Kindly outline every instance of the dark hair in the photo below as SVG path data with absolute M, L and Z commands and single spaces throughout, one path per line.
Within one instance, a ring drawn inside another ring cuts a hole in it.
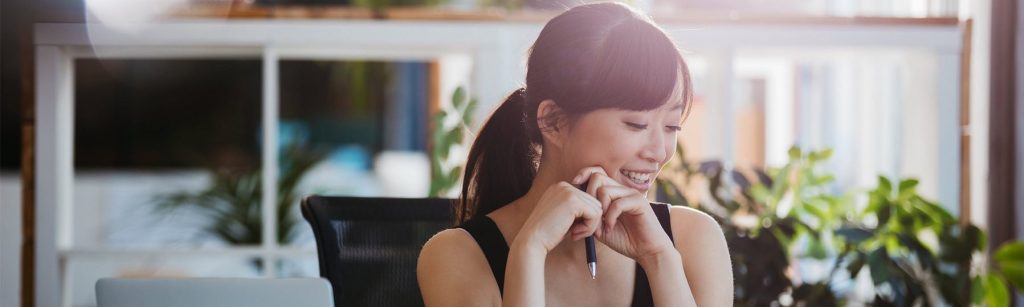
M 650 18 L 620 3 L 595 3 L 574 7 L 550 20 L 544 27 L 530 51 L 527 69 L 526 86 L 515 91 L 497 108 L 478 133 L 468 156 L 460 199 L 456 214 L 457 224 L 485 215 L 519 198 L 528 191 L 537 172 L 540 146 L 543 142 L 536 111 L 541 101 L 552 99 L 561 110 L 561 115 L 570 122 L 591 111 L 610 108 L 638 111 L 655 109 L 668 102 L 675 89 L 681 86 L 684 114 L 688 114 L 692 97 L 692 86 L 688 68 L 675 44 Z

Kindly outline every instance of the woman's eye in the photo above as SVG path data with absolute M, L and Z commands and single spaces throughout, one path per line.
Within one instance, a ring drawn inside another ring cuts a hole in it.
M 681 126 L 666 126 L 667 129 L 673 132 L 677 132 L 681 131 Z
M 631 122 L 624 122 L 626 125 L 632 128 L 640 130 L 646 129 L 648 125 L 644 124 L 635 123 Z

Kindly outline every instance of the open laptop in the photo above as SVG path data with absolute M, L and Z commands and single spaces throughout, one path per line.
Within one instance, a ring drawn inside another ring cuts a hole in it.
M 97 307 L 277 307 L 290 306 L 329 307 L 333 306 L 332 290 L 328 281 L 320 278 L 301 278 L 279 279 L 215 278 L 149 279 L 117 278 L 102 278 L 96 284 Z

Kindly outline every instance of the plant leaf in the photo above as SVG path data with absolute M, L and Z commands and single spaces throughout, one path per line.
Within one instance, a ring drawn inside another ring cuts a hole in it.
M 843 227 L 836 231 L 836 234 L 840 236 L 851 245 L 858 245 L 865 241 L 873 236 L 873 232 L 869 230 L 864 228 L 852 227 Z
M 788 153 L 790 160 L 796 160 L 800 159 L 802 153 L 798 146 L 792 146 L 788 151 Z
M 983 281 L 986 294 L 985 299 L 988 306 L 1009 306 L 1009 292 L 1003 280 L 994 275 L 988 275 Z
M 468 126 L 472 126 L 472 118 L 474 113 L 477 106 L 477 100 L 473 97 L 468 103 L 465 108 L 461 110 L 462 114 L 462 121 L 464 125 Z
M 821 239 L 814 236 L 808 236 L 809 240 L 807 250 L 808 248 L 808 256 L 819 260 L 826 259 L 828 255 L 828 252 L 824 244 Z
M 915 188 L 920 182 L 916 179 L 906 179 L 899 182 L 899 195 L 901 198 L 906 197 L 915 193 Z
M 455 90 L 452 96 L 452 103 L 455 108 L 459 110 L 463 109 L 463 104 L 465 101 L 466 97 L 465 93 L 465 89 L 461 86 L 460 86 L 455 89 Z
M 821 151 L 820 150 L 819 156 L 820 160 L 826 160 L 830 159 L 833 154 L 834 150 L 831 148 L 827 148 Z
M 888 281 L 891 277 L 892 273 L 889 264 L 890 260 L 886 251 L 885 247 L 880 247 L 872 251 L 868 256 L 868 260 L 867 262 L 869 266 L 873 283 L 877 286 Z
M 863 253 L 858 252 L 854 254 L 854 257 L 848 264 L 846 268 L 850 275 L 851 279 L 855 279 L 859 273 L 865 263 L 866 258 Z
M 813 180 L 812 184 L 816 186 L 826 185 L 827 184 L 832 183 L 835 179 L 833 175 L 823 175 L 825 176 L 818 177 Z
M 879 179 L 877 191 L 886 198 L 891 197 L 892 193 L 892 184 L 890 180 L 883 176 L 879 176 L 878 179 Z
M 1005 243 L 996 253 L 993 258 L 996 262 L 999 269 L 1010 283 L 1019 289 L 1024 289 L 1024 242 Z

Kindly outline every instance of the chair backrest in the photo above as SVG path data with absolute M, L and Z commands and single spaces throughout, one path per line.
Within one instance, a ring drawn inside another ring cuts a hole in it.
M 102 307 L 266 307 L 293 306 L 330 307 L 332 303 L 330 285 L 322 278 L 259 279 L 255 278 L 195 278 L 161 279 L 109 278 L 102 278 L 95 285 L 97 306 Z
M 304 199 L 301 206 L 303 216 L 311 225 L 316 240 L 321 276 L 329 280 L 333 287 L 335 306 L 422 306 L 423 302 L 416 279 L 416 261 L 423 244 L 436 233 L 453 225 L 453 200 L 433 198 L 423 199 L 340 197 L 311 196 Z

